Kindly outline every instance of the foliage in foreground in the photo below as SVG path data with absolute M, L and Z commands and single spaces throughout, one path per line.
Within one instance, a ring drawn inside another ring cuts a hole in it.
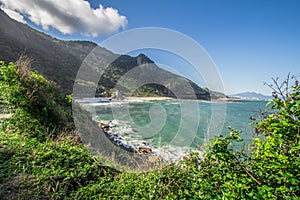
M 70 98 L 64 96 L 54 82 L 46 80 L 43 76 L 34 71 L 30 71 L 31 60 L 22 54 L 15 64 L 10 63 L 6 66 L 3 62 L 0 63 L 1 71 L 0 82 L 1 102 L 9 105 L 14 111 L 23 111 L 30 114 L 31 118 L 35 118 L 40 123 L 44 126 L 53 129 L 62 127 L 66 127 L 71 120 L 71 105 Z
M 296 199 L 300 197 L 300 147 L 299 143 L 300 87 L 296 84 L 286 99 L 274 98 L 273 103 L 273 111 L 256 124 L 258 135 L 248 152 L 237 150 L 236 143 L 242 141 L 237 131 L 231 128 L 227 137 L 221 136 L 215 137 L 206 148 L 206 153 L 203 159 L 195 152 L 179 163 L 170 165 L 159 170 L 139 174 L 123 172 L 118 172 L 101 164 L 101 159 L 90 154 L 83 145 L 74 143 L 67 134 L 62 134 L 63 131 L 72 131 L 68 129 L 64 129 L 64 125 L 70 123 L 70 116 L 68 104 L 55 87 L 40 75 L 26 69 L 25 79 L 19 65 L 0 63 L 0 79 L 1 101 L 5 101 L 7 107 L 11 107 L 14 115 L 11 119 L 0 119 L 0 196 L 9 199 L 278 199 Z

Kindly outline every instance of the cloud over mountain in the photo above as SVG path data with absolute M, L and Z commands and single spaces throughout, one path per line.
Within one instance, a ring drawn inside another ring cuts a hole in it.
M 13 19 L 14 19 L 19 22 L 26 24 L 26 21 L 25 21 L 23 16 L 19 13 L 13 10 L 6 8 L 2 5 L 1 4 L 0 8 L 8 15 Z
M 10 0 L 0 0 L 1 8 L 11 17 L 23 23 L 25 23 L 24 17 L 28 18 L 30 21 L 46 30 L 52 27 L 65 34 L 79 33 L 86 36 L 96 37 L 103 34 L 108 35 L 118 31 L 121 28 L 125 28 L 128 22 L 126 17 L 119 14 L 117 10 L 111 7 L 105 8 L 100 4 L 96 9 L 92 8 L 89 2 L 82 0 L 50 0 L 46 1 L 34 0 L 29 1 L 25 0 L 12 1 Z

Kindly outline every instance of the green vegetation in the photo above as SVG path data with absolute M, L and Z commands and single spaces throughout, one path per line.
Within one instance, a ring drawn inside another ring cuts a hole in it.
M 176 164 L 172 164 L 159 170 L 139 174 L 124 172 L 120 172 L 103 165 L 100 158 L 92 155 L 79 141 L 76 137 L 76 131 L 72 122 L 70 98 L 62 95 L 54 84 L 35 72 L 30 71 L 28 67 L 29 62 L 25 57 L 13 64 L 0 63 L 0 100 L 4 106 L 3 112 L 9 112 L 13 114 L 12 118 L 0 119 L 0 197 L 7 199 L 300 199 L 300 125 L 299 121 L 300 113 L 300 87 L 297 83 L 292 87 L 292 91 L 286 94 L 286 99 L 274 98 L 273 103 L 273 109 L 263 116 L 262 120 L 255 124 L 258 135 L 247 152 L 243 149 L 237 150 L 237 143 L 242 141 L 237 130 L 230 128 L 228 136 L 219 136 L 213 139 L 205 148 L 206 154 L 203 159 L 196 153 L 191 153 L 187 158 Z

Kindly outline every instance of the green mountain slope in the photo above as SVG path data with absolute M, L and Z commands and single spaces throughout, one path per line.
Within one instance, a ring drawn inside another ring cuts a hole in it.
M 24 53 L 34 60 L 31 67 L 44 75 L 49 79 L 54 81 L 59 84 L 64 92 L 71 93 L 74 78 L 82 61 L 85 57 L 96 45 L 96 44 L 89 42 L 67 42 L 58 40 L 37 31 L 28 26 L 11 19 L 0 9 L 0 60 L 3 60 L 7 62 L 11 61 L 15 61 L 20 54 Z
M 209 100 L 213 98 L 223 97 L 224 95 L 213 92 L 213 93 L 201 88 L 191 81 L 185 78 L 159 68 L 153 61 L 143 54 L 133 57 L 126 55 L 118 55 L 98 46 L 94 43 L 85 41 L 62 41 L 35 30 L 24 24 L 18 22 L 10 18 L 0 9 L 0 59 L 8 62 L 15 61 L 22 52 L 33 59 L 32 69 L 36 70 L 48 79 L 57 83 L 63 92 L 68 94 L 72 93 L 74 81 L 78 71 L 84 60 L 96 46 L 97 56 L 101 58 L 94 62 L 88 62 L 93 59 L 89 59 L 84 64 L 88 66 L 85 72 L 85 78 L 79 77 L 79 85 L 83 91 L 88 91 L 92 89 L 96 91 L 96 96 L 112 96 L 114 91 L 119 90 L 125 95 L 144 96 L 166 96 L 175 97 L 186 99 L 196 98 Z M 98 77 L 97 81 L 90 81 L 90 75 Z M 143 66 L 138 70 L 133 70 L 138 66 Z M 97 87 L 91 87 L 94 83 Z M 141 84 L 146 80 L 146 84 Z M 140 87 L 132 88 L 137 85 Z M 130 77 L 127 77 L 129 71 Z

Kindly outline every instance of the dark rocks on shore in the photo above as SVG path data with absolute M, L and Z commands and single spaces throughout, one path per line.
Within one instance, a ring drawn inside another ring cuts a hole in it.
M 152 149 L 148 147 L 138 147 L 137 152 L 137 153 L 142 154 L 148 154 L 152 152 Z
M 110 124 L 106 124 L 102 122 L 99 122 L 98 125 L 103 130 L 106 135 L 114 144 L 127 150 L 131 152 L 133 152 L 139 154 L 148 154 L 152 153 L 152 149 L 149 147 L 140 147 L 136 148 L 132 146 L 125 144 L 121 141 L 122 138 L 118 136 L 119 135 L 113 133 L 110 129 L 111 128 Z M 146 145 L 146 142 L 142 142 L 143 145 Z

